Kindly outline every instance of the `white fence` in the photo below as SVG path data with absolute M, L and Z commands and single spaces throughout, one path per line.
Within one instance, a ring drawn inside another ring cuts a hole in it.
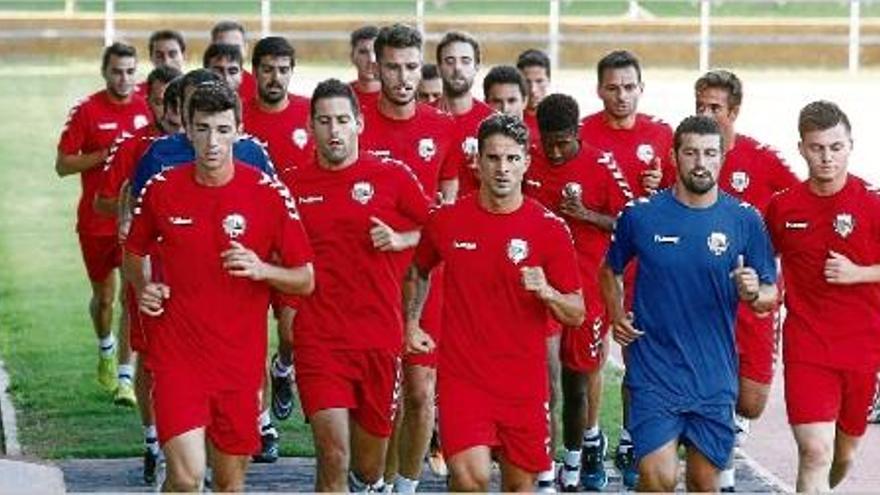
M 848 70 L 853 73 L 859 71 L 861 39 L 860 32 L 862 4 L 873 0 L 839 0 L 849 4 L 848 59 Z M 713 4 L 718 4 L 721 0 L 689 0 L 693 3 L 699 2 L 699 67 L 702 72 L 709 67 L 711 59 L 712 35 L 711 29 L 712 17 L 711 13 Z M 546 38 L 547 50 L 554 67 L 558 66 L 560 43 L 564 41 L 564 36 L 560 32 L 560 8 L 562 3 L 569 0 L 548 0 L 547 17 L 547 31 Z M 104 0 L 105 10 L 104 40 L 106 46 L 116 38 L 115 21 L 115 0 Z M 252 0 L 259 5 L 261 24 L 261 33 L 264 37 L 271 32 L 272 0 Z M 424 32 L 426 13 L 425 0 L 413 0 L 413 10 L 417 26 Z M 628 0 L 627 18 L 639 18 L 642 9 L 638 0 Z M 76 0 L 65 0 L 65 12 L 71 16 L 76 11 Z M 742 2 L 772 2 L 785 4 L 786 0 L 728 0 Z

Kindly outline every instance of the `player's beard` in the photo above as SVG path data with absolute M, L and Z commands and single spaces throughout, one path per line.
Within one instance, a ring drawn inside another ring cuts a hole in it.
M 707 171 L 706 177 L 694 177 L 693 172 L 697 170 L 707 170 L 705 169 L 695 169 L 686 175 L 680 178 L 683 184 L 688 191 L 694 194 L 701 195 L 708 193 L 715 187 L 716 183 L 715 178 Z
M 465 79 L 465 82 L 460 85 L 456 85 L 455 82 L 443 80 L 443 91 L 444 95 L 454 98 L 460 97 L 470 92 L 472 88 L 474 80 L 472 79 L 469 80 Z
M 259 93 L 260 97 L 263 101 L 272 105 L 277 104 L 284 100 L 286 92 L 282 86 L 278 85 L 271 85 L 264 90 L 263 88 L 259 88 Z M 276 88 L 281 89 L 276 94 L 268 90 L 271 88 Z
M 414 90 L 410 91 L 410 96 L 405 100 L 398 99 L 396 95 L 394 94 L 394 90 L 387 85 L 383 84 L 381 90 L 386 100 L 392 104 L 396 106 L 404 107 L 410 104 L 415 100 L 416 96 L 416 91 Z

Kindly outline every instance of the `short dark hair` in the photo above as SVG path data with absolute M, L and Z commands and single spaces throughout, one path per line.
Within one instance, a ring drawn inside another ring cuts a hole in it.
M 171 108 L 179 109 L 183 94 L 183 76 L 181 75 L 169 82 L 165 89 L 163 97 L 163 107 L 166 112 Z
M 184 91 L 188 87 L 210 82 L 223 82 L 219 75 L 207 69 L 201 68 L 189 71 L 182 76 L 181 87 L 181 91 Z
M 119 42 L 114 42 L 113 44 L 105 48 L 103 52 L 101 70 L 103 73 L 109 65 L 111 56 L 122 58 L 128 57 L 135 58 L 137 57 L 136 47 Z
M 480 124 L 478 131 L 478 150 L 482 152 L 486 140 L 491 136 L 500 134 L 508 137 L 512 139 L 518 144 L 526 148 L 529 142 L 529 134 L 528 129 L 521 119 L 511 116 L 505 114 L 495 113 L 483 120 Z
M 739 108 L 743 98 L 743 88 L 741 80 L 731 71 L 724 69 L 714 69 L 707 72 L 695 81 L 695 92 L 698 93 L 710 88 L 719 88 L 727 91 L 728 95 L 727 99 L 729 108 Z
M 430 63 L 426 63 L 421 66 L 421 80 L 429 80 L 436 79 L 440 78 L 439 70 L 436 64 Z
M 687 134 L 706 135 L 718 135 L 720 139 L 720 144 L 722 151 L 725 145 L 724 141 L 724 137 L 718 124 L 713 118 L 699 115 L 690 116 L 681 121 L 674 133 L 674 151 L 677 153 L 681 147 L 683 135 Z
M 473 36 L 468 33 L 460 31 L 447 31 L 438 43 L 436 49 L 436 59 L 438 66 L 441 62 L 441 53 L 446 47 L 453 43 L 466 43 L 470 45 L 474 52 L 474 60 L 477 65 L 481 62 L 481 54 L 479 42 Z
M 541 67 L 545 69 L 548 78 L 551 78 L 551 61 L 546 53 L 537 49 L 528 49 L 519 54 L 516 63 L 516 67 L 521 71 L 529 67 Z
M 156 45 L 159 41 L 172 40 L 176 41 L 179 46 L 182 53 L 186 54 L 186 44 L 183 36 L 179 31 L 165 29 L 153 32 L 150 37 L 148 43 L 148 53 L 151 57 Z
M 338 97 L 347 98 L 351 105 L 354 116 L 360 115 L 360 109 L 357 97 L 351 86 L 335 78 L 331 78 L 320 82 L 316 87 L 313 92 L 310 103 L 310 112 L 311 118 L 314 118 L 317 101 L 323 99 Z
M 390 26 L 386 26 L 381 28 L 374 42 L 374 50 L 377 60 L 381 59 L 385 47 L 398 48 L 416 48 L 422 50 L 423 39 L 421 33 L 417 30 L 405 24 L 396 23 Z
M 508 65 L 500 65 L 491 68 L 483 80 L 483 87 L 484 97 L 488 99 L 488 94 L 492 86 L 500 84 L 510 84 L 517 85 L 524 100 L 528 94 L 528 88 L 527 83 L 521 73 L 516 67 Z
M 379 28 L 374 25 L 366 25 L 352 31 L 350 35 L 350 46 L 352 51 L 360 41 L 367 40 L 374 40 L 378 36 Z
M 155 67 L 148 75 L 147 80 L 147 91 L 151 91 L 154 85 L 157 83 L 167 84 L 182 75 L 181 71 L 173 67 L 165 66 Z
M 237 63 L 241 67 L 243 64 L 243 59 L 240 47 L 236 45 L 217 43 L 213 43 L 208 46 L 203 55 L 203 68 L 209 68 L 211 60 L 218 57 L 227 59 Z
M 210 33 L 212 41 L 216 39 L 220 34 L 230 31 L 239 31 L 243 37 L 246 36 L 246 31 L 244 27 L 241 23 L 235 21 L 229 20 L 224 20 L 215 24 L 212 28 Z
M 277 36 L 271 36 L 260 39 L 253 48 L 251 62 L 253 71 L 257 72 L 261 60 L 264 56 L 281 57 L 289 57 L 291 61 L 291 68 L 297 64 L 295 58 L 296 54 L 294 46 L 285 38 Z
M 600 85 L 605 71 L 611 69 L 621 69 L 629 67 L 633 67 L 636 72 L 638 82 L 641 82 L 641 67 L 638 58 L 632 53 L 626 50 L 617 50 L 609 53 L 600 59 L 597 65 L 597 81 Z
M 557 93 L 549 95 L 541 100 L 536 110 L 536 115 L 539 129 L 542 134 L 547 133 L 569 131 L 576 132 L 579 124 L 579 108 L 578 104 L 574 98 L 566 94 Z
M 206 82 L 197 86 L 188 103 L 187 114 L 186 113 L 187 121 L 191 123 L 194 115 L 196 111 L 212 113 L 224 112 L 229 110 L 233 110 L 236 123 L 241 123 L 241 108 L 240 101 L 235 91 L 225 84 L 221 82 Z
M 832 102 L 825 100 L 819 100 L 807 104 L 800 112 L 798 120 L 798 129 L 801 139 L 807 132 L 822 131 L 835 127 L 839 124 L 843 125 L 848 135 L 851 135 L 851 125 L 846 113 L 842 111 L 838 105 Z

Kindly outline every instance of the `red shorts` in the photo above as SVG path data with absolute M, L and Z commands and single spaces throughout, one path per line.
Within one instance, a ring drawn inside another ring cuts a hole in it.
M 295 377 L 304 413 L 307 418 L 322 410 L 334 408 L 349 409 L 352 417 L 367 433 L 387 439 L 391 434 L 399 393 L 400 371 L 400 359 L 397 353 L 385 350 L 337 350 L 309 347 L 295 349 L 294 354 Z
M 769 385 L 772 380 L 777 353 L 778 330 L 776 323 L 777 311 L 761 316 L 757 315 L 748 304 L 740 302 L 737 309 L 735 335 L 740 364 L 739 376 L 764 384 Z
M 79 241 L 82 255 L 88 276 L 90 281 L 95 282 L 101 282 L 105 281 L 114 269 L 120 266 L 121 262 L 121 249 L 117 236 L 113 235 L 95 236 L 79 233 Z
M 872 404 L 877 384 L 877 377 L 875 373 L 860 371 L 839 370 L 808 363 L 786 363 L 784 368 L 786 408 L 790 424 L 794 425 L 821 422 L 836 422 L 839 429 L 848 435 L 856 437 L 863 435 L 866 429 L 868 411 Z
M 606 349 L 603 349 L 604 343 L 609 327 L 605 320 L 604 305 L 595 300 L 586 302 L 587 314 L 583 324 L 579 327 L 563 327 L 560 345 L 560 360 L 563 367 L 579 373 L 591 372 L 601 369 Z
M 144 315 L 139 310 L 137 298 L 133 286 L 129 283 L 125 283 L 125 290 L 123 296 L 123 300 L 127 314 L 129 338 L 130 346 L 133 351 L 141 353 L 146 351 L 147 341 L 144 330 L 143 319 Z
M 250 455 L 258 451 L 260 447 L 258 428 L 259 406 L 259 388 L 228 391 L 212 391 L 199 380 L 196 373 L 160 373 L 153 373 L 153 404 L 159 441 L 163 444 L 173 438 L 196 428 L 205 427 L 207 436 L 216 448 L 227 454 L 234 455 Z
M 438 380 L 438 401 L 440 441 L 444 455 L 448 459 L 460 452 L 478 446 L 488 446 L 504 460 L 528 472 L 537 473 L 550 469 L 551 461 L 549 423 L 549 405 L 545 397 L 525 400 L 513 400 L 494 397 L 482 389 L 467 382 L 441 374 Z
M 436 346 L 434 351 L 427 353 L 420 353 L 416 354 L 404 353 L 403 358 L 403 366 L 419 365 L 436 369 L 438 360 L 438 351 L 442 334 L 443 276 L 443 268 L 440 264 L 430 274 L 430 287 L 424 307 L 423 313 L 420 323 L 421 328 L 432 337 Z

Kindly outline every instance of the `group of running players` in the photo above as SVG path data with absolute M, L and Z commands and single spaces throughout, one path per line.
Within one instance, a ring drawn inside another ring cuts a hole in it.
M 210 463 L 215 491 L 242 491 L 248 462 L 278 459 L 278 435 L 270 415 L 284 421 L 294 409 L 294 382 L 316 449 L 315 491 L 416 491 L 426 454 L 454 491 L 487 491 L 493 462 L 499 463 L 502 491 L 603 490 L 607 437 L 598 426 L 604 367 L 612 337 L 624 348 L 623 423 L 614 460 L 628 488 L 675 491 L 680 445 L 686 448 L 688 490 L 734 490 L 732 459 L 738 435 L 766 406 L 774 368 L 780 304 L 784 301 L 783 349 L 786 406 L 799 453 L 798 491 L 828 491 L 842 480 L 852 462 L 874 392 L 880 349 L 880 198 L 871 186 L 846 171 L 852 143 L 849 119 L 833 102 L 817 101 L 804 106 L 798 119 L 799 148 L 810 174 L 802 183 L 772 148 L 735 131 L 743 96 L 741 79 L 728 70 L 712 69 L 695 81 L 695 115 L 672 127 L 637 110 L 644 87 L 639 59 L 623 49 L 606 54 L 596 65 L 596 91 L 604 110 L 583 118 L 572 96 L 550 93 L 551 63 L 541 50 L 527 50 L 511 65 L 492 66 L 483 79 L 483 102 L 472 86 L 481 68 L 481 44 L 470 34 L 450 30 L 436 44 L 436 64 L 424 64 L 423 35 L 408 25 L 366 26 L 351 33 L 351 57 L 358 79 L 321 81 L 309 98 L 291 93 L 297 54 L 285 37 L 268 36 L 254 44 L 248 73 L 245 28 L 233 21 L 216 24 L 201 68 L 184 73 L 185 39 L 173 30 L 156 31 L 148 41 L 152 72 L 138 84 L 136 49 L 118 42 L 105 49 L 100 70 L 107 86 L 75 105 L 61 134 L 56 165 L 59 176 L 79 174 L 83 183 L 76 228 L 92 292 L 89 308 L 99 346 L 98 381 L 120 405 L 138 406 L 145 428 L 144 480 L 152 483 L 164 457 L 167 491 L 199 490 Z M 267 309 L 277 320 L 278 347 L 268 359 Z M 124 305 L 118 341 L 111 330 L 116 293 Z M 565 451 L 557 465 L 555 447 L 560 439 Z

